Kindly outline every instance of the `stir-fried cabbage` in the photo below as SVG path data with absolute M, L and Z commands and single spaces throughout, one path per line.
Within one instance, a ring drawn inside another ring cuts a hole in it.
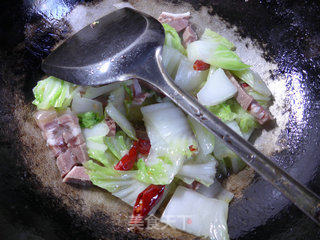
M 182 57 L 177 72 L 175 76 L 174 82 L 182 89 L 188 92 L 198 89 L 201 84 L 206 81 L 208 75 L 208 71 L 197 71 L 193 69 L 193 63 L 189 61 L 186 57 Z
M 234 99 L 229 100 L 217 105 L 208 107 L 208 108 L 212 113 L 218 117 L 224 122 L 236 121 L 238 124 L 240 128 L 242 133 L 248 133 L 253 131 L 253 129 L 258 127 L 258 124 L 253 116 L 243 109 L 238 102 Z
M 206 197 L 190 189 L 180 186 L 179 185 L 163 213 L 160 220 L 165 223 L 173 227 L 198 236 L 210 237 L 210 239 L 221 240 L 228 240 L 229 238 L 227 227 L 228 207 L 228 203 L 221 200 Z
M 245 82 L 256 91 L 261 94 L 267 97 L 271 96 L 271 92 L 270 91 L 264 82 L 261 78 L 260 75 L 253 71 L 249 69 L 244 69 L 246 70 L 236 71 L 232 71 L 232 73 Z
M 88 87 L 85 92 L 84 97 L 86 98 L 93 99 L 105 94 L 107 94 L 116 89 L 120 87 L 120 83 L 114 83 L 99 87 Z
M 201 35 L 201 40 L 206 40 L 221 44 L 225 46 L 229 49 L 231 50 L 235 50 L 235 45 L 231 42 L 222 36 L 217 33 L 213 31 L 208 28 L 206 28 L 202 36 Z
M 224 188 L 223 188 L 220 182 L 215 179 L 213 184 L 208 187 L 202 184 L 196 189 L 197 192 L 207 197 L 212 198 L 213 198 L 224 201 L 228 203 L 230 203 L 234 196 L 235 195 Z
M 125 91 L 124 87 L 120 87 L 114 90 L 110 93 L 108 101 L 111 102 L 114 107 L 123 115 L 127 114 L 126 113 L 126 110 L 124 105 L 125 97 Z M 124 86 L 126 86 L 125 84 Z
M 236 173 L 240 171 L 246 166 L 245 164 L 238 155 L 237 155 L 224 144 L 220 139 L 216 139 L 216 141 L 214 151 L 214 156 L 222 162 L 222 165 L 233 172 Z M 232 121 L 230 122 L 226 122 L 227 125 L 238 134 L 243 137 L 243 135 L 236 121 Z
M 93 112 L 98 113 L 101 117 L 103 114 L 103 110 L 102 103 L 98 101 L 86 98 L 84 98 L 79 96 L 75 96 L 73 99 L 71 107 L 72 112 L 79 114 L 89 112 Z
M 107 137 L 104 139 L 104 143 L 108 146 L 109 151 L 119 160 L 126 154 L 127 154 L 130 148 L 132 143 L 130 139 L 128 138 L 124 132 L 120 131 L 118 131 L 115 136 Z
M 103 121 L 99 123 L 90 128 L 82 128 L 82 132 L 86 141 L 87 148 L 88 150 L 88 154 L 90 158 L 95 159 L 102 161 L 107 161 L 105 154 L 106 149 L 107 151 L 107 147 L 102 139 L 108 134 L 109 130 L 108 126 L 105 121 Z
M 177 50 L 173 48 L 166 46 L 164 46 L 162 52 L 162 63 L 168 74 L 174 79 L 178 68 L 180 63 L 180 62 L 184 56 Z
M 191 156 L 191 152 L 189 148 L 191 146 L 197 147 L 197 145 L 187 120 L 183 112 L 172 103 L 160 103 L 142 107 L 141 109 L 149 138 L 151 143 L 150 153 L 144 163 L 140 161 L 140 165 L 138 165 L 139 173 L 139 180 L 154 184 L 169 184 L 181 168 L 186 158 Z
M 228 103 L 231 101 L 227 101 L 220 104 L 213 106 L 211 106 L 208 108 L 210 112 L 211 112 L 218 117 L 224 122 L 228 121 L 232 121 L 236 119 L 236 115 L 231 109 L 231 104 Z
M 230 70 L 242 70 L 246 69 L 250 67 L 249 65 L 243 63 L 237 54 L 224 45 L 213 41 L 203 40 L 199 40 L 191 43 L 187 46 L 188 59 L 192 62 L 194 62 L 197 60 L 201 60 L 209 64 L 219 68 Z
M 112 165 L 103 163 L 104 165 L 102 166 L 90 160 L 90 161 L 86 162 L 84 166 L 86 167 L 88 175 L 93 184 L 107 190 L 108 191 L 128 204 L 132 206 L 134 205 L 137 197 L 144 189 L 148 187 L 148 184 L 139 182 L 136 178 L 137 171 L 118 171 L 114 169 Z
M 69 83 L 57 78 L 51 76 L 43 80 L 38 81 L 37 85 L 33 88 L 33 91 L 35 99 L 32 103 L 37 106 L 38 109 L 46 110 L 51 108 L 64 109 L 71 105 L 70 104 L 72 100 L 75 87 L 75 85 Z
M 213 134 L 208 131 L 208 130 L 195 120 L 193 118 L 189 117 L 188 118 L 188 119 L 190 123 L 197 140 L 202 153 L 206 155 L 212 153 L 214 146 L 215 138 Z
M 191 159 L 185 163 L 183 165 L 177 176 L 181 179 L 188 184 L 192 184 L 191 183 L 196 180 L 206 186 L 210 186 L 214 181 L 215 176 L 216 172 L 216 168 L 217 162 L 211 154 L 204 154 L 200 151 L 198 154 Z
M 163 23 L 163 25 L 165 32 L 165 46 L 167 46 L 176 49 L 183 54 L 186 55 L 186 51 L 181 42 L 181 40 L 177 32 L 174 28 L 169 25 L 165 23 Z
M 88 112 L 84 113 L 78 114 L 79 121 L 79 125 L 83 128 L 91 128 L 95 125 L 100 122 L 104 119 L 103 115 L 99 115 L 98 113 L 94 112 Z
M 238 124 L 238 125 L 240 128 L 242 133 L 248 133 L 253 131 L 253 129 L 258 127 L 259 126 L 254 117 L 241 107 L 239 103 L 234 100 L 231 100 L 227 102 L 230 104 L 232 111 L 236 114 L 234 119 Z
M 207 81 L 205 84 L 197 94 L 198 100 L 201 104 L 208 106 L 216 105 L 225 101 L 231 98 L 237 93 L 237 89 L 232 83 L 226 75 L 224 71 L 220 68 L 216 70 L 213 68 L 211 68 L 208 77 Z
M 120 127 L 129 137 L 135 140 L 137 139 L 136 136 L 135 130 L 131 124 L 122 113 L 121 113 L 115 108 L 111 102 L 110 101 L 105 109 L 106 114 L 112 118 Z

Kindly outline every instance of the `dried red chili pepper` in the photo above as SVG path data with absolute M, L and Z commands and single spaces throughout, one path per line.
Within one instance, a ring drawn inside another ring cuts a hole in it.
M 192 144 L 191 146 L 190 144 L 189 149 L 191 152 L 197 151 L 197 147 L 196 149 Z
M 150 141 L 146 139 L 139 139 L 137 146 L 138 152 L 142 154 L 149 154 L 149 153 L 151 146 Z
M 127 171 L 131 169 L 132 169 L 133 166 L 137 159 L 137 153 L 138 155 L 137 146 L 138 143 L 135 141 L 133 144 L 133 145 L 129 151 L 128 154 L 124 155 L 121 159 L 114 167 L 115 170 L 123 171 Z
M 240 87 L 246 88 L 250 86 L 246 83 L 244 82 L 240 84 L 242 86 Z
M 200 60 L 197 60 L 194 62 L 193 69 L 197 71 L 202 71 L 206 70 L 210 68 L 210 64 L 208 64 Z
M 149 185 L 144 191 L 139 194 L 136 200 L 136 202 L 133 208 L 133 213 L 131 217 L 130 224 L 134 224 L 135 225 L 141 223 L 143 220 L 154 206 L 157 204 L 163 195 L 165 189 L 165 185 Z

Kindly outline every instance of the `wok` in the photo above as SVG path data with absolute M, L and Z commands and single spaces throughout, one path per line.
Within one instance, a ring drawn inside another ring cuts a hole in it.
M 86 22 L 111 10 L 112 3 L 117 1 L 33 0 L 18 1 L 2 0 L 0 4 L 0 82 L 0 214 L 0 239 L 156 239 L 163 238 L 193 239 L 190 235 L 168 228 L 164 231 L 155 230 L 136 233 L 128 231 L 127 224 L 130 208 L 105 192 L 95 188 L 85 189 L 72 187 L 61 183 L 54 161 L 32 119 L 32 88 L 43 75 L 40 69 L 40 62 L 56 44 L 80 28 Z M 264 76 L 274 96 L 274 102 L 271 110 L 277 120 L 275 128 L 262 131 L 256 138 L 256 146 L 272 158 L 275 162 L 298 180 L 320 195 L 320 156 L 319 152 L 320 138 L 320 28 L 320 3 L 316 1 L 260 1 L 202 0 L 170 1 L 148 0 L 129 1 L 136 7 L 156 16 L 163 10 L 180 12 L 190 10 L 198 31 L 202 26 L 208 26 L 222 33 L 236 43 L 240 56 Z M 229 217 L 229 232 L 232 239 L 320 239 L 320 229 L 269 184 L 256 175 L 248 168 L 224 183 L 236 192 L 236 198 L 230 206 Z

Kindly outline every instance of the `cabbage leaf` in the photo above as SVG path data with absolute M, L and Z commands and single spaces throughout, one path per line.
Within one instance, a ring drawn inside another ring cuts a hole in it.
M 174 28 L 169 25 L 165 23 L 161 24 L 163 25 L 165 32 L 165 45 L 172 48 L 176 49 L 184 55 L 186 55 L 186 50 L 183 46 L 181 42 L 181 40 L 177 32 Z
M 88 112 L 79 114 L 78 113 L 79 123 L 82 128 L 91 128 L 95 125 L 100 122 L 104 119 L 103 115 L 101 115 L 95 112 Z
M 35 99 L 32 103 L 37 106 L 38 109 L 46 110 L 52 108 L 60 109 L 64 109 L 70 106 L 74 93 L 75 85 L 57 78 L 51 76 L 43 80 L 38 81 L 37 85 L 33 88 L 33 91 Z
M 201 40 L 207 40 L 215 42 L 221 44 L 225 46 L 229 49 L 231 50 L 235 50 L 235 45 L 231 42 L 222 36 L 208 28 L 206 28 L 202 36 L 201 35 Z

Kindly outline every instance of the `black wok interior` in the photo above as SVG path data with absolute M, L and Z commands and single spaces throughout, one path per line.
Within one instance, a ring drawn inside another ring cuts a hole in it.
M 72 10 L 76 4 L 93 4 L 97 1 L 69 0 L 41 0 L 37 1 L 27 0 L 1 0 L 0 5 L 0 137 L 0 239 L 34 239 L 56 240 L 63 239 L 100 239 L 95 232 L 101 232 L 113 239 L 131 239 L 140 237 L 133 235 L 128 236 L 125 232 L 115 234 L 106 232 L 110 227 L 103 229 L 98 220 L 101 216 L 97 214 L 97 221 L 82 219 L 76 213 L 64 208 L 60 202 L 51 194 L 40 189 L 37 178 L 29 172 L 24 164 L 20 149 L 17 125 L 13 116 L 17 89 L 21 89 L 27 102 L 32 100 L 32 87 L 43 74 L 40 70 L 41 59 L 48 55 L 53 45 L 66 37 L 70 29 L 64 20 L 52 21 L 37 9 L 36 2 L 48 2 L 48 6 L 55 8 L 61 16 Z M 320 79 L 320 2 L 316 0 L 311 1 L 295 0 L 282 1 L 278 0 L 187 0 L 197 11 L 202 6 L 208 6 L 212 15 L 217 14 L 232 26 L 236 26 L 241 37 L 250 37 L 263 49 L 265 58 L 278 64 L 279 70 L 271 72 L 271 76 L 286 75 L 290 120 L 281 137 L 287 140 L 288 148 L 272 156 L 273 160 L 304 184 L 320 195 Z M 245 190 L 244 197 L 231 206 L 229 216 L 229 232 L 232 239 L 286 240 L 301 239 L 320 239 L 320 229 L 267 183 L 257 175 L 250 186 Z M 294 115 L 299 107 L 304 109 L 302 118 L 298 118 Z M 184 1 L 172 0 L 175 5 Z M 299 93 L 300 99 L 292 98 Z

